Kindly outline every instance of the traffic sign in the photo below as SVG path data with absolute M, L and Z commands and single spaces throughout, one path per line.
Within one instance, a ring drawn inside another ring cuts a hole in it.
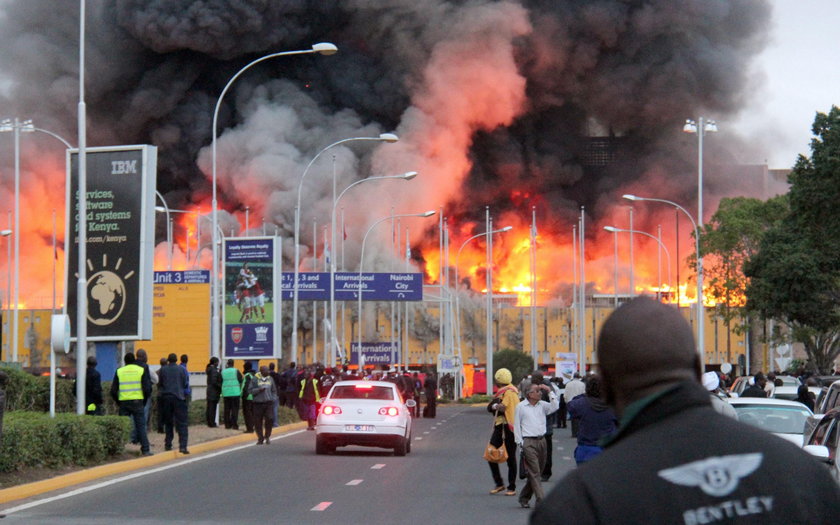
M 422 273 L 385 273 L 363 272 L 361 276 L 362 301 L 423 301 L 422 278 Z M 298 285 L 298 294 L 299 300 L 310 301 L 328 301 L 330 297 L 329 278 L 329 272 L 299 272 Z M 357 301 L 359 290 L 359 274 L 355 272 L 336 272 L 335 277 L 335 300 L 340 301 Z M 293 298 L 293 292 L 294 272 L 284 272 L 282 276 L 282 296 L 284 300 Z

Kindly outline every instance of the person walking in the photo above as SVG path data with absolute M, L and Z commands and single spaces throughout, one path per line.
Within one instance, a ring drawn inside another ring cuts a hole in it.
M 720 397 L 726 393 L 719 393 L 720 378 L 716 371 L 710 371 L 703 374 L 701 381 L 703 386 L 710 394 L 710 401 L 712 406 L 717 412 L 735 419 L 739 419 L 737 413 L 734 407 Z
M 243 417 L 245 425 L 245 433 L 254 433 L 253 403 L 253 396 L 250 392 L 251 381 L 254 379 L 254 375 L 252 371 L 252 365 L 250 362 L 246 362 L 243 369 L 244 374 L 243 377 L 242 388 L 240 394 L 242 401 L 242 405 Z
M 221 394 L 223 398 L 224 424 L 226 429 L 239 429 L 238 423 L 240 400 L 243 385 L 243 376 L 241 372 L 235 368 L 233 359 L 228 359 L 226 368 L 221 373 L 222 381 Z
M 135 352 L 136 362 L 137 365 L 143 367 L 145 373 L 149 378 L 153 389 L 158 382 L 158 378 L 157 374 L 152 374 L 151 370 L 148 364 L 148 357 L 146 351 L 141 348 Z M 153 397 L 151 395 L 144 400 L 144 416 L 146 424 L 146 428 L 148 429 L 151 423 L 151 413 Z M 138 441 L 135 430 L 133 431 L 130 438 L 131 442 L 136 444 Z
M 159 366 L 154 375 L 157 376 L 157 380 L 158 382 L 156 392 L 156 407 L 155 411 L 156 415 L 156 429 L 157 433 L 164 433 L 163 419 L 160 381 L 160 375 L 161 369 L 167 365 L 168 361 L 166 357 L 161 357 Z
M 221 396 L 222 378 L 218 368 L 219 359 L 214 356 L 210 360 L 206 368 L 206 378 L 207 382 L 206 399 L 206 423 L 209 428 L 213 428 L 218 426 L 216 422 L 216 415 L 219 401 Z
M 288 368 L 282 373 L 286 379 L 286 383 L 285 402 L 287 407 L 293 409 L 297 410 L 298 394 L 299 387 L 298 378 L 298 372 L 295 362 L 291 362 Z
M 797 397 L 795 400 L 803 404 L 809 408 L 813 412 L 815 408 L 815 397 L 813 393 L 809 390 L 808 386 L 804 385 L 799 385 L 797 392 Z
M 759 372 L 753 377 L 753 383 L 746 388 L 741 394 L 740 397 L 744 397 L 767 398 L 767 393 L 765 388 L 767 380 L 763 373 Z
M 111 384 L 110 393 L 112 397 L 119 405 L 119 415 L 130 417 L 133 423 L 137 439 L 141 447 L 141 455 L 146 456 L 152 455 L 146 431 L 144 408 L 145 399 L 151 398 L 152 390 L 151 381 L 144 368 L 136 364 L 136 359 L 133 352 L 126 352 L 124 359 L 124 366 L 117 369 Z
M 577 443 L 574 453 L 575 461 L 579 465 L 590 460 L 602 452 L 602 448 L 598 443 L 604 438 L 614 432 L 617 426 L 617 420 L 613 411 L 601 398 L 602 389 L 601 378 L 597 375 L 589 375 L 584 383 L 586 388 L 584 396 L 578 396 L 567 405 L 570 416 L 579 420 Z
M 436 412 L 437 382 L 433 372 L 428 372 L 423 383 L 426 401 L 426 404 L 423 410 L 423 418 L 436 418 Z
M 191 399 L 191 388 L 189 378 L 189 371 L 187 365 L 189 358 L 188 354 L 182 354 L 180 357 L 180 365 L 183 369 L 186 375 L 187 379 L 187 383 L 185 391 L 185 398 L 188 406 Z
M 564 392 L 565 403 L 567 407 L 572 400 L 581 395 L 585 395 L 585 385 L 579 373 L 574 373 L 573 379 L 566 384 Z M 575 438 L 578 436 L 578 432 L 580 421 L 579 419 L 570 414 L 571 426 L 571 437 Z
M 513 427 L 516 444 L 521 447 L 522 451 L 524 467 L 526 471 L 527 481 L 519 496 L 519 503 L 522 508 L 530 508 L 530 499 L 534 495 L 537 505 L 541 504 L 544 496 L 541 481 L 541 476 L 545 466 L 547 451 L 546 437 L 547 427 L 547 417 L 558 409 L 559 401 L 557 395 L 549 386 L 542 383 L 542 375 L 533 373 L 530 385 L 526 394 L 526 399 L 517 404 L 515 411 L 514 423 Z M 548 402 L 542 400 L 543 392 L 550 398 Z
M 550 390 L 540 389 L 542 401 L 551 403 L 549 392 L 553 392 L 557 399 L 558 409 L 546 416 L 546 429 L 544 437 L 546 442 L 546 454 L 543 468 L 540 474 L 540 481 L 544 482 L 549 480 L 552 474 L 553 460 L 553 430 L 555 426 L 557 414 L 559 410 L 560 396 L 559 392 L 552 382 L 546 380 L 542 371 L 535 371 L 531 377 L 531 384 L 542 385 L 547 386 Z
M 279 394 L 280 390 L 280 380 L 281 374 L 276 371 L 276 364 L 272 361 L 269 365 L 269 374 L 273 381 L 274 381 L 276 394 L 273 404 L 273 428 L 279 427 L 279 414 L 280 398 Z
M 596 347 L 606 402 L 621 416 L 621 426 L 605 443 L 605 450 L 599 457 L 570 471 L 546 496 L 530 517 L 530 525 L 646 523 L 660 524 L 743 523 L 781 524 L 798 523 L 833 523 L 840 514 L 840 488 L 825 467 L 795 445 L 716 412 L 710 405 L 709 394 L 700 383 L 702 366 L 690 325 L 676 308 L 645 297 L 634 298 L 613 312 L 602 326 Z
M 513 428 L 516 407 L 520 401 L 517 388 L 512 385 L 512 374 L 507 368 L 499 368 L 494 375 L 495 382 L 499 387 L 488 408 L 494 415 L 494 423 L 493 432 L 490 439 L 490 444 L 497 448 L 504 444 L 508 454 L 507 464 L 508 472 L 508 483 L 506 488 L 501 475 L 498 463 L 488 462 L 495 485 L 490 493 L 495 494 L 505 491 L 506 496 L 516 496 L 517 459 L 516 454 L 516 442 Z
M 316 404 L 320 402 L 320 395 L 318 385 L 318 380 L 314 378 L 311 371 L 307 370 L 304 375 L 304 379 L 301 383 L 300 390 L 298 396 L 302 404 L 302 419 L 306 420 L 308 424 L 307 430 L 314 431 L 317 416 L 316 409 Z
M 551 379 L 557 388 L 559 393 L 559 407 L 555 418 L 556 428 L 566 428 L 567 424 L 567 418 L 568 414 L 567 409 L 567 404 L 565 400 L 565 385 L 562 378 L 558 376 Z
M 276 386 L 274 380 L 270 374 L 269 366 L 262 365 L 260 370 L 253 378 L 250 383 L 249 391 L 253 397 L 253 420 L 258 439 L 256 445 L 269 444 L 273 426 L 273 413 L 274 403 L 277 398 Z
M 172 450 L 172 444 L 174 436 L 173 425 L 177 428 L 179 443 L 179 451 L 183 454 L 189 454 L 188 447 L 188 410 L 186 398 L 186 390 L 188 386 L 188 381 L 186 373 L 183 367 L 177 364 L 177 357 L 176 353 L 170 353 L 167 360 L 169 364 L 161 369 L 160 382 L 161 399 L 165 434 L 165 450 Z

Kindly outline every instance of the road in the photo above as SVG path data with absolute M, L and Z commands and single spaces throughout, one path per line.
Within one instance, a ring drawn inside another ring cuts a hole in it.
M 339 448 L 335 456 L 314 455 L 314 433 L 303 430 L 276 437 L 269 446 L 245 445 L 206 454 L 188 457 L 156 467 L 34 499 L 6 505 L 4 522 L 55 524 L 167 523 L 354 524 L 389 524 L 393 523 L 510 525 L 527 524 L 529 511 L 519 507 L 516 497 L 488 494 L 493 485 L 488 466 L 481 456 L 491 429 L 491 417 L 483 408 L 459 406 L 439 406 L 437 419 L 415 419 L 411 454 L 395 458 L 389 450 L 358 447 Z M 554 476 L 543 485 L 547 490 L 575 464 L 571 457 L 574 445 L 568 429 L 557 429 L 554 441 Z

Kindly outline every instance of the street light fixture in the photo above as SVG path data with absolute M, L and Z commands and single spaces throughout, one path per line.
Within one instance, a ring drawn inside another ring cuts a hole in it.
M 360 363 L 364 362 L 361 358 L 362 354 L 362 297 L 363 293 L 362 286 L 362 281 L 365 245 L 368 236 L 378 224 L 388 220 L 392 220 L 397 218 L 410 217 L 418 217 L 425 218 L 433 216 L 436 212 L 432 210 L 426 212 L 411 214 L 394 214 L 381 218 L 373 223 L 368 229 L 364 235 L 361 247 L 358 280 L 358 287 L 357 291 L 358 297 L 358 350 L 360 358 Z M 405 358 L 405 349 L 403 349 L 403 358 Z
M 697 339 L 698 350 L 702 361 L 704 354 L 704 322 L 703 281 L 703 275 L 702 260 L 700 256 L 700 241 L 698 224 L 689 212 L 684 208 L 675 202 L 663 199 L 655 198 L 642 197 L 630 194 L 624 194 L 623 198 L 633 201 L 639 201 L 658 202 L 670 205 L 684 213 L 689 219 L 695 231 L 695 253 L 697 261 L 697 300 L 698 304 L 697 311 L 697 330 L 698 334 Z M 679 293 L 679 285 L 677 282 L 677 293 Z
M 347 191 L 360 184 L 373 181 L 389 179 L 410 180 L 414 179 L 418 174 L 415 170 L 398 175 L 380 176 L 370 177 L 358 180 L 348 186 L 334 199 L 331 212 L 331 248 L 333 251 L 333 255 L 330 259 L 330 329 L 332 337 L 330 364 L 331 368 L 336 366 L 336 348 L 338 345 L 335 333 L 336 321 L 335 298 L 335 278 L 337 253 L 336 242 L 336 232 L 335 215 L 337 204 Z
M 377 137 L 356 137 L 346 138 L 335 142 L 321 149 L 310 161 L 305 168 L 298 184 L 296 204 L 294 219 L 294 245 L 295 249 L 294 266 L 293 295 L 292 329 L 291 352 L 291 362 L 297 362 L 297 354 L 298 318 L 299 286 L 298 286 L 300 259 L 300 246 L 299 242 L 301 195 L 303 183 L 310 168 L 321 155 L 332 148 L 344 143 L 358 141 L 373 141 L 391 143 L 397 142 L 399 140 L 398 136 L 392 133 L 382 133 Z
M 212 299 L 211 303 L 212 311 L 212 341 L 211 356 L 220 357 L 220 329 L 219 306 L 219 293 L 221 289 L 221 283 L 219 277 L 219 239 L 217 235 L 218 225 L 217 176 L 217 138 L 218 116 L 223 98 L 233 83 L 247 70 L 253 66 L 266 60 L 277 57 L 304 54 L 334 55 L 339 49 L 332 43 L 324 42 L 314 44 L 309 50 L 288 51 L 269 54 L 259 58 L 249 63 L 241 69 L 227 82 L 218 99 L 213 113 L 212 154 L 212 233 L 213 237 L 212 248 L 213 252 L 212 273 Z

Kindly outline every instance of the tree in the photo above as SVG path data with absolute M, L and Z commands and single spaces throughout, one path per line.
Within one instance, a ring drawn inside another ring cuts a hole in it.
M 533 371 L 533 361 L 531 357 L 522 352 L 517 350 L 505 349 L 493 354 L 493 374 L 501 368 L 506 368 L 512 373 L 512 384 L 517 385 L 525 377 Z
M 701 251 L 704 255 L 704 271 L 706 294 L 715 300 L 716 315 L 722 319 L 727 328 L 726 361 L 732 361 L 730 334 L 731 322 L 740 319 L 739 327 L 754 327 L 758 320 L 755 314 L 751 315 L 744 309 L 748 279 L 742 272 L 746 261 L 755 256 L 766 232 L 784 218 L 788 210 L 787 198 L 782 196 L 765 201 L 743 197 L 722 199 L 717 210 L 708 223 L 702 227 L 700 237 Z M 749 334 L 756 334 L 759 330 L 751 329 Z M 757 344 L 750 347 L 757 348 Z
M 803 343 L 813 370 L 827 372 L 840 352 L 840 260 L 837 256 L 840 251 L 840 178 L 840 110 L 835 106 L 826 114 L 818 113 L 812 127 L 811 158 L 800 155 L 790 175 L 789 213 L 763 237 L 758 253 L 745 265 L 745 275 L 751 279 L 747 289 L 747 308 L 790 325 L 792 338 Z
M 425 304 L 414 308 L 413 322 L 410 326 L 409 331 L 410 336 L 421 342 L 423 349 L 423 359 L 424 365 L 427 361 L 427 355 L 428 345 L 439 338 L 440 323 L 437 316 L 430 313 Z

